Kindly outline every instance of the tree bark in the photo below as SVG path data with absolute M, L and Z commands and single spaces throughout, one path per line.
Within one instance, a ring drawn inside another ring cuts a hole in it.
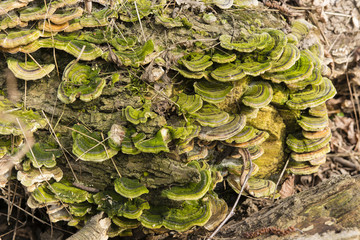
M 339 176 L 322 183 L 308 190 L 301 192 L 290 197 L 279 201 L 269 207 L 267 207 L 247 218 L 241 221 L 231 220 L 219 233 L 216 239 L 239 239 L 240 236 L 245 237 L 252 234 L 254 237 L 256 233 L 272 227 L 278 228 L 281 230 L 285 230 L 293 226 L 296 230 L 285 236 L 279 237 L 266 235 L 258 236 L 255 239 L 295 239 L 305 237 L 314 237 L 319 236 L 315 239 L 321 239 L 319 235 L 326 233 L 327 239 L 360 239 L 360 232 L 357 228 L 350 231 L 345 229 L 360 226 L 360 193 L 358 189 L 360 188 L 360 176 L 353 177 L 349 176 Z M 340 233 L 344 236 L 339 235 Z

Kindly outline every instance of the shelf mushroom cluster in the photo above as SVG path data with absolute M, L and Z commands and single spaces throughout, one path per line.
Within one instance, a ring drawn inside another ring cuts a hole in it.
M 271 136 L 271 132 L 252 123 L 261 110 L 271 106 L 289 112 L 296 117 L 296 124 L 285 138 L 291 160 L 287 171 L 296 174 L 313 174 L 325 160 L 329 150 L 330 132 L 325 102 L 337 93 L 329 79 L 323 76 L 323 51 L 320 44 L 315 41 L 306 47 L 302 43 L 312 29 L 306 21 L 296 20 L 289 34 L 277 29 L 267 28 L 243 29 L 237 38 L 224 34 L 219 37 L 219 47 L 186 52 L 170 70 L 182 84 L 173 84 L 167 100 L 174 105 L 171 116 L 162 116 L 153 110 L 154 102 L 145 99 L 143 106 L 126 106 L 121 109 L 122 124 L 114 123 L 106 136 L 101 129 L 92 130 L 81 124 L 75 124 L 71 129 L 72 147 L 71 151 L 79 161 L 94 166 L 119 156 L 150 156 L 155 163 L 157 156 L 173 160 L 189 173 L 188 179 L 170 186 L 161 186 L 157 188 L 146 183 L 146 172 L 139 178 L 132 176 L 117 176 L 106 189 L 98 191 L 80 187 L 66 178 L 57 163 L 63 154 L 54 144 L 37 142 L 21 163 L 22 169 L 17 172 L 17 178 L 27 189 L 30 194 L 27 203 L 30 208 L 47 207 L 51 222 L 66 221 L 72 226 L 79 226 L 99 211 L 105 212 L 112 220 L 112 228 L 108 231 L 108 236 L 129 235 L 132 229 L 142 226 L 151 229 L 166 228 L 170 230 L 185 231 L 194 226 L 204 226 L 209 230 L 214 230 L 227 214 L 227 203 L 216 195 L 216 184 L 225 180 L 238 194 L 244 182 L 243 175 L 249 171 L 249 165 L 244 159 L 243 150 L 247 151 L 251 160 L 259 159 L 266 152 L 262 146 Z M 120 68 L 137 69 L 158 57 L 161 46 L 155 46 L 156 41 L 148 40 L 142 43 L 134 36 L 113 36 L 111 32 L 103 29 L 119 19 L 124 22 L 135 22 L 151 14 L 155 15 L 155 23 L 168 29 L 181 28 L 191 29 L 191 23 L 185 18 L 172 18 L 153 7 L 149 0 L 127 1 L 93 1 L 106 7 L 99 10 L 84 9 L 78 6 L 81 0 L 57 0 L 44 7 L 34 0 L 8 0 L 0 2 L 0 30 L 6 30 L 8 34 L 0 34 L 0 51 L 11 54 L 36 52 L 42 48 L 52 48 L 66 52 L 75 57 L 64 69 L 56 96 L 63 103 L 71 106 L 75 101 L 89 102 L 99 98 L 108 85 L 93 61 L 106 61 Z M 23 131 L 33 132 L 46 126 L 46 121 L 38 114 L 15 105 L 5 99 L 0 99 L 0 110 L 20 119 L 24 128 L 0 115 L 0 132 L 1 138 L 0 157 L 9 156 L 11 135 L 16 148 L 23 146 Z M 17 78 L 27 81 L 38 80 L 50 75 L 55 68 L 55 64 L 40 64 L 35 61 L 23 61 L 9 56 L 7 65 Z M 262 168 L 253 163 L 254 168 L 244 193 L 256 197 L 269 197 L 277 192 L 273 180 L 260 178 L 257 174 Z M 218 1 L 214 4 L 223 9 L 231 8 L 233 1 Z M 5 184 L 11 171 L 0 171 L 0 184 Z M 169 203 L 164 205 L 154 204 L 153 195 Z M 146 125 L 157 121 L 161 123 L 145 132 Z M 36 23 L 34 29 L 23 30 L 29 23 Z

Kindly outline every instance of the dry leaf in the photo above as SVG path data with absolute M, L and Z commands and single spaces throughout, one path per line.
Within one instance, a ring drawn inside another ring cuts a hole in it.
M 294 193 L 295 192 L 294 185 L 295 176 L 294 175 L 290 175 L 290 177 L 289 175 L 283 184 L 282 183 L 281 189 L 279 193 L 282 199 L 288 197 L 292 196 Z

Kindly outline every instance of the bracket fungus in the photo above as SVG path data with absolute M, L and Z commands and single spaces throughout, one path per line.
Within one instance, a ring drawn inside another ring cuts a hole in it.
M 78 158 L 84 161 L 92 161 L 99 162 L 104 161 L 112 157 L 119 151 L 112 148 L 107 147 L 99 132 L 92 132 L 87 129 L 81 125 L 74 125 L 72 129 L 73 145 L 72 151 Z
M 8 68 L 14 73 L 15 77 L 25 80 L 35 80 L 43 78 L 51 72 L 52 72 L 55 67 L 55 65 L 54 64 L 50 64 L 44 65 L 42 66 L 30 61 L 24 63 L 12 58 L 8 58 L 7 60 Z
M 98 76 L 98 71 L 94 70 L 89 66 L 71 61 L 67 66 L 64 71 L 63 76 L 63 80 L 60 85 L 58 89 L 58 97 L 62 102 L 67 104 L 72 103 L 78 98 L 83 101 L 88 102 L 100 96 L 102 91 L 106 84 L 105 80 Z
M 0 156 L 2 160 L 9 159 L 24 146 L 26 132 L 37 141 L 25 159 L 17 159 L 17 178 L 29 193 L 28 206 L 32 208 L 47 207 L 51 222 L 68 221 L 68 225 L 80 227 L 94 215 L 102 211 L 113 221 L 107 236 L 130 235 L 133 228 L 163 229 L 185 231 L 195 226 L 203 226 L 209 230 L 215 229 L 226 216 L 228 208 L 218 183 L 227 183 L 237 194 L 243 186 L 246 194 L 256 197 L 276 196 L 275 181 L 289 156 L 290 161 L 286 171 L 291 174 L 314 174 L 326 160 L 331 134 L 325 102 L 336 94 L 333 84 L 324 74 L 324 53 L 314 26 L 302 20 L 295 20 L 290 28 L 267 21 L 244 21 L 262 13 L 243 11 L 244 17 L 234 18 L 231 25 L 227 20 L 239 3 L 231 0 L 193 1 L 201 11 L 213 6 L 221 9 L 215 17 L 204 14 L 197 16 L 186 8 L 177 13 L 171 4 L 164 8 L 150 0 L 111 1 L 97 0 L 90 6 L 82 0 L 46 0 L 47 6 L 41 0 L 8 0 L 0 2 L 0 28 L 9 34 L 0 34 L 0 46 L 9 68 L 20 81 L 19 86 L 27 90 L 25 104 L 16 104 L 6 99 L 6 92 L 0 92 Z M 61 153 L 44 128 L 48 122 L 39 115 L 42 110 L 46 116 L 54 116 L 58 123 L 50 128 L 57 143 L 67 151 Z M 0 161 L 0 173 L 1 187 L 11 177 L 13 164 L 8 161 Z M 247 184 L 244 177 L 251 169 L 248 160 L 253 161 L 253 171 Z M 56 65 L 60 80 L 52 76 Z M 47 81 L 26 81 L 40 79 L 48 75 Z M 32 62 L 22 55 L 31 53 Z M 228 29 L 234 29 L 232 36 L 228 35 Z M 57 98 L 64 104 L 53 104 Z M 279 29 L 290 29 L 289 34 Z M 31 31 L 25 26 L 35 26 Z M 150 77 L 158 70 L 157 77 Z M 13 141 L 15 151 L 10 150 Z

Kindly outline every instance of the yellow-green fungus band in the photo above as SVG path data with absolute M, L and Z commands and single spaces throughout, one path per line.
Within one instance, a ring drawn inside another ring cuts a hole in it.
M 211 172 L 208 170 L 200 170 L 200 181 L 196 183 L 195 182 L 189 183 L 184 186 L 175 186 L 168 189 L 162 191 L 162 195 L 170 199 L 179 201 L 186 200 L 197 200 L 201 198 L 208 192 L 211 182 Z
M 72 129 L 73 145 L 72 152 L 80 159 L 84 161 L 102 162 L 114 156 L 118 151 L 114 149 L 110 148 L 106 146 L 106 141 L 103 141 L 100 132 L 91 132 L 81 125 L 74 125 Z
M 310 85 L 305 88 L 305 89 L 295 93 L 289 95 L 289 99 L 286 103 L 287 106 L 292 109 L 305 109 L 309 107 L 315 107 L 326 102 L 329 99 L 334 97 L 336 93 L 336 92 L 335 88 L 330 80 L 324 77 L 322 82 L 320 85 Z
M 207 102 L 215 104 L 218 103 L 222 102 L 226 98 L 227 94 L 231 91 L 233 87 L 232 84 L 203 81 L 199 81 L 194 83 L 194 89 L 197 94 L 200 95 L 203 100 Z
M 327 116 L 321 117 L 317 117 L 305 115 L 301 115 L 301 119 L 297 121 L 299 122 L 298 123 L 304 131 L 321 131 L 325 129 L 329 124 L 329 121 Z
M 299 59 L 300 55 L 300 51 L 295 45 L 288 43 L 287 43 L 284 48 L 284 50 L 280 58 L 276 61 L 272 62 L 272 65 L 270 70 L 268 71 L 269 73 L 274 72 L 278 72 L 285 71 L 294 65 L 297 60 Z
M 201 54 L 197 53 L 193 53 L 185 56 L 181 59 L 181 63 L 190 71 L 194 72 L 198 72 L 205 71 L 206 68 L 210 67 L 213 63 L 211 60 L 211 57 L 208 55 Z
M 319 165 L 312 165 L 306 162 L 300 162 L 290 161 L 289 166 L 288 164 L 287 170 L 291 173 L 295 174 L 296 175 L 307 175 L 312 174 L 318 172 L 319 168 Z
M 8 58 L 7 61 L 8 67 L 14 74 L 17 78 L 25 80 L 35 80 L 43 78 L 51 72 L 52 72 L 55 67 L 55 65 L 53 64 L 49 64 L 41 66 L 32 61 L 24 62 L 20 62 L 17 60 L 13 58 Z
M 50 190 L 55 194 L 56 198 L 66 203 L 78 203 L 86 201 L 90 197 L 90 193 L 84 190 L 71 186 L 71 184 L 64 182 L 56 182 L 51 184 Z
M 245 126 L 246 122 L 246 116 L 241 114 L 235 114 L 237 115 L 231 117 L 231 120 L 224 124 L 220 126 L 216 127 L 213 128 L 209 127 L 202 128 L 198 138 L 206 141 L 212 141 L 216 140 L 223 141 L 228 139 L 234 136 L 240 132 Z
M 227 63 L 217 68 L 213 71 L 211 72 L 211 76 L 215 79 L 221 82 L 237 81 L 245 77 L 246 75 L 243 69 L 239 66 L 231 63 Z
M 115 179 L 114 184 L 115 191 L 124 197 L 132 199 L 140 196 L 144 194 L 149 193 L 149 190 L 142 184 L 136 179 L 131 179 L 123 177 Z
M 199 122 L 201 126 L 217 127 L 223 125 L 229 121 L 230 117 L 228 113 L 224 111 L 221 110 L 213 105 L 209 104 L 205 105 L 199 110 L 191 115 L 195 118 L 197 122 Z
M 309 161 L 311 160 L 319 157 L 326 154 L 326 153 L 330 152 L 330 145 L 328 144 L 326 144 L 325 147 L 323 147 L 317 150 L 309 152 L 298 153 L 294 152 L 291 153 L 291 158 L 295 160 L 296 161 L 302 162 L 305 161 Z
M 60 156 L 61 156 L 61 152 L 57 149 L 52 146 L 49 145 L 44 143 L 35 143 L 33 147 L 32 148 L 32 152 L 30 152 L 26 153 L 26 156 L 31 160 L 32 164 L 35 168 L 39 168 L 43 166 L 48 167 L 46 168 L 51 168 L 56 166 L 56 161 L 55 159 Z
M 188 95 L 184 93 L 179 93 L 181 94 L 176 95 L 173 99 L 180 109 L 180 111 L 187 113 L 194 113 L 200 109 L 201 109 L 203 105 L 203 101 L 201 97 L 198 95 L 197 94 L 193 95 Z
M 299 153 L 310 152 L 318 150 L 326 146 L 329 142 L 331 138 L 331 133 L 326 136 L 326 137 L 318 139 L 307 139 L 302 136 L 297 135 L 289 134 L 286 141 L 288 147 L 293 151 L 297 153 Z
M 244 105 L 255 108 L 261 108 L 267 105 L 271 102 L 273 95 L 273 91 L 271 86 L 268 82 L 262 81 L 254 81 L 249 84 L 249 85 L 243 96 L 242 101 Z
M 266 73 L 261 76 L 265 79 L 268 79 L 276 83 L 280 83 L 283 82 L 287 84 L 290 84 L 298 82 L 309 77 L 312 73 L 314 67 L 312 62 L 310 58 L 305 54 L 301 54 L 299 60 L 290 68 L 284 71 L 279 72 L 267 73 Z

